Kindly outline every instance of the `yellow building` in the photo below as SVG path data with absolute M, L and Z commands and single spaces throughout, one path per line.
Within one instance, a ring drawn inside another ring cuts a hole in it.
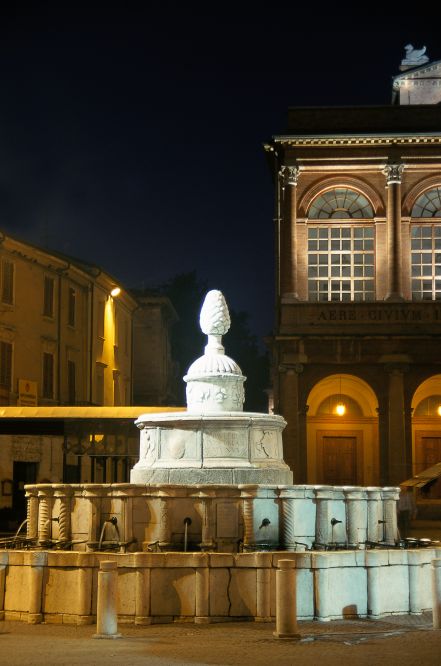
M 133 421 L 146 407 L 128 408 L 132 404 L 157 405 L 172 404 L 175 396 L 175 367 L 171 358 L 169 330 L 177 316 L 169 300 L 154 294 L 133 296 L 108 273 L 86 262 L 32 245 L 2 233 L 0 237 L 0 508 L 16 523 L 24 509 L 23 484 L 42 481 L 61 482 L 125 482 L 138 451 L 138 433 Z M 3 519 L 0 511 L 0 526 L 11 521 Z M 98 405 L 107 410 L 103 416 Z
M 401 105 L 354 108 L 296 108 L 289 111 L 288 130 L 266 146 L 276 188 L 277 324 L 272 343 L 275 412 L 283 414 L 288 423 L 284 436 L 285 460 L 291 464 L 296 482 L 354 485 L 397 484 L 441 459 L 441 111 L 434 103 L 441 95 L 435 75 L 437 97 L 430 86 L 429 104 L 421 104 L 422 97 L 401 96 Z M 399 89 L 420 84 L 408 69 L 394 81 Z M 441 497 L 440 481 L 427 492 L 429 497 Z M 439 70 L 441 62 L 430 64 L 430 75 Z
M 61 405 L 65 404 L 130 405 L 132 386 L 132 315 L 138 305 L 136 300 L 107 273 L 92 265 L 23 242 L 2 233 L 0 237 L 0 398 L 3 405 Z

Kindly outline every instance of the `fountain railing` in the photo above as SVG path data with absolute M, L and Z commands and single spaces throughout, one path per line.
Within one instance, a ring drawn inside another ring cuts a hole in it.
M 367 543 L 392 547 L 399 540 L 396 506 L 399 495 L 399 488 L 308 485 L 278 486 L 248 485 L 181 485 L 159 484 L 144 485 L 126 484 L 40 484 L 25 486 L 28 504 L 26 538 L 40 547 L 54 546 L 87 551 L 99 550 L 110 544 L 114 550 L 147 551 L 157 542 L 159 550 L 191 550 L 229 552 L 256 550 L 274 550 L 331 549 L 364 548 Z

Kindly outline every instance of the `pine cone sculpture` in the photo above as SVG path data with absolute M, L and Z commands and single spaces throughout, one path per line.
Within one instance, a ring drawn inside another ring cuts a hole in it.
M 228 308 L 223 294 L 218 290 L 210 290 L 206 296 L 200 314 L 200 325 L 203 332 L 207 335 L 213 335 L 220 336 L 224 335 L 228 332 L 231 323 Z

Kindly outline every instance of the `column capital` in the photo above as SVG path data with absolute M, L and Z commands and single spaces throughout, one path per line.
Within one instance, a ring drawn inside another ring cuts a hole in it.
M 382 172 L 386 177 L 386 182 L 388 186 L 392 184 L 400 184 L 402 175 L 404 168 L 404 164 L 400 163 L 387 163 L 382 170 Z
M 299 167 L 295 166 L 290 166 L 282 165 L 279 172 L 279 176 L 282 182 L 282 186 L 286 186 L 288 185 L 293 186 L 297 185 L 300 171 Z

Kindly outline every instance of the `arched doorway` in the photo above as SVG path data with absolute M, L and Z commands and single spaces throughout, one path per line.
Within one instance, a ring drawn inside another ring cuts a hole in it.
M 412 402 L 412 449 L 413 473 L 417 474 L 441 461 L 441 375 L 434 375 L 420 384 L 414 394 Z M 427 499 L 441 499 L 441 477 L 428 484 L 422 491 L 422 498 Z
M 308 482 L 335 485 L 376 485 L 379 481 L 378 421 L 378 403 L 374 392 L 366 382 L 352 375 L 343 374 L 329 376 L 316 383 L 308 397 L 307 433 L 308 459 Z

